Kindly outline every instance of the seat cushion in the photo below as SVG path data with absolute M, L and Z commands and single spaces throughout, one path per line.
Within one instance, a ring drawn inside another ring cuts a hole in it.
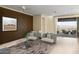
M 28 39 L 29 40 L 37 40 L 38 38 L 33 36 L 29 36 Z
M 41 40 L 46 42 L 53 43 L 55 41 L 52 39 L 46 38 L 42 38 Z

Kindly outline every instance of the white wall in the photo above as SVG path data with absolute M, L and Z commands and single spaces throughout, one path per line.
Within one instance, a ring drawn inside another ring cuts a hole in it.
M 40 31 L 41 29 L 41 16 L 33 16 L 33 30 L 36 31 Z
M 43 16 L 34 16 L 33 19 L 33 30 L 36 31 L 49 32 L 56 33 L 56 21 L 53 16 L 47 16 L 41 15 Z
M 56 33 L 55 29 L 56 30 L 55 24 L 56 26 L 56 21 L 53 16 L 47 16 L 46 19 L 47 17 L 46 22 L 46 31 L 49 32 Z

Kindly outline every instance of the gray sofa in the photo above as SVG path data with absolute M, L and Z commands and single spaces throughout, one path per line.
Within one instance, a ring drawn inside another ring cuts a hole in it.
M 55 43 L 56 42 L 56 38 L 57 38 L 55 34 L 51 33 L 42 33 L 42 36 L 41 33 L 36 31 L 33 31 L 27 34 L 27 40 L 34 40 L 41 39 L 41 41 L 52 43 Z
M 51 33 L 44 33 L 41 39 L 43 41 L 51 43 L 56 43 L 56 38 L 57 38 L 55 34 Z

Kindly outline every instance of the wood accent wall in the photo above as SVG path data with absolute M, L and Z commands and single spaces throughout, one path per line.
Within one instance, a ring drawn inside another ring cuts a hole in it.
M 24 33 L 28 32 L 33 30 L 33 16 L 28 15 L 14 11 L 0 7 L 0 44 L 12 41 L 19 39 L 24 37 Z M 17 31 L 9 31 L 3 32 L 2 29 L 2 19 L 3 15 L 5 17 L 10 17 L 18 19 L 17 20 L 17 28 L 18 26 Z

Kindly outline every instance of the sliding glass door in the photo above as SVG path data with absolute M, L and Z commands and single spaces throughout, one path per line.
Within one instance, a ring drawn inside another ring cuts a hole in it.
M 59 18 L 57 24 L 57 34 L 60 36 L 72 37 L 76 37 L 77 35 L 77 18 Z

